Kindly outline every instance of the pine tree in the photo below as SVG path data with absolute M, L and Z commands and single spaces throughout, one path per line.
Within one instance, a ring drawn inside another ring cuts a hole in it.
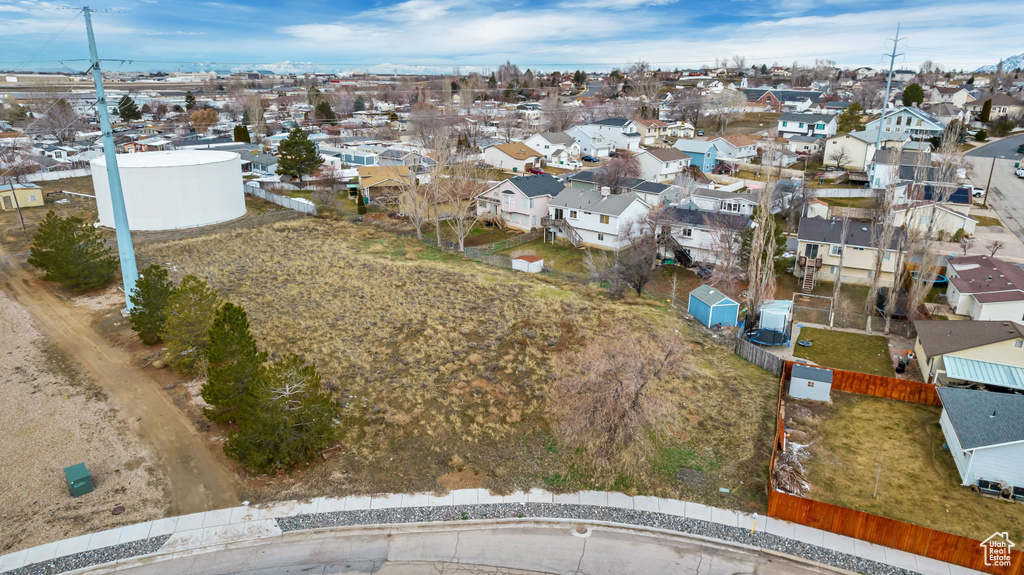
M 979 121 L 986 123 L 991 120 L 992 100 L 988 99 L 983 103 L 983 107 L 979 117 Z
M 51 210 L 37 228 L 28 263 L 44 271 L 44 280 L 59 282 L 63 288 L 76 293 L 81 293 L 98 290 L 113 282 L 118 268 L 118 260 L 104 243 L 99 230 L 76 217 L 61 218 Z
M 126 94 L 118 101 L 118 111 L 120 118 L 124 121 L 130 121 L 140 119 L 142 118 L 142 113 L 133 99 Z
M 920 84 L 914 83 L 905 88 L 902 97 L 902 102 L 904 106 L 911 106 L 915 104 L 921 104 L 924 99 L 924 92 Z
M 165 360 L 170 367 L 180 374 L 193 376 L 201 375 L 205 368 L 205 354 L 209 341 L 209 332 L 219 304 L 219 296 L 205 282 L 188 274 L 172 292 L 168 298 L 166 316 L 160 337 L 166 344 Z
M 196 100 L 194 96 L 191 91 L 187 91 L 185 97 L 185 105 L 186 103 L 185 110 L 191 110 L 196 107 Z
M 862 118 L 864 110 L 859 103 L 852 103 L 843 110 L 837 117 L 837 129 L 838 133 L 848 133 L 863 130 L 863 125 Z
M 235 142 L 251 143 L 251 137 L 248 130 L 244 124 L 238 124 L 234 128 L 233 138 Z
M 160 335 L 163 329 L 169 299 L 174 287 L 169 278 L 167 270 L 158 264 L 152 264 L 140 273 L 134 292 L 129 296 L 133 307 L 130 313 L 130 324 L 133 330 L 138 333 L 141 341 L 147 345 L 152 345 L 161 341 Z
M 209 331 L 209 344 L 206 349 L 207 379 L 201 390 L 201 396 L 211 407 L 205 410 L 207 417 L 216 422 L 240 421 L 251 407 L 250 401 L 254 383 L 260 367 L 266 360 L 268 354 L 259 351 L 255 340 L 250 331 L 246 312 L 240 307 L 226 302 L 218 310 Z
M 292 469 L 305 463 L 332 444 L 339 434 L 335 422 L 339 416 L 339 408 L 330 396 L 321 389 L 321 379 L 314 366 L 308 365 L 300 356 L 288 355 L 272 365 L 261 367 L 251 393 L 253 409 L 247 410 L 239 420 L 238 429 L 230 433 L 225 452 L 251 469 L 267 473 L 282 469 Z
M 366 110 L 366 105 L 364 100 L 362 96 L 358 96 L 354 103 L 354 111 L 358 112 Z
M 760 68 L 760 71 L 761 75 L 767 75 L 768 73 L 768 68 L 766 64 L 762 64 Z
M 334 123 L 337 119 L 337 117 L 329 102 L 323 100 L 318 103 L 315 108 L 314 113 L 315 116 L 318 120 L 329 123 Z
M 360 216 L 367 213 L 367 208 L 365 202 L 365 198 L 362 192 L 359 192 L 357 200 L 357 212 Z
M 303 176 L 313 175 L 324 161 L 323 157 L 318 154 L 315 144 L 308 139 L 308 135 L 300 128 L 296 127 L 291 132 L 279 145 L 280 158 L 278 162 L 277 173 L 299 178 L 301 184 Z

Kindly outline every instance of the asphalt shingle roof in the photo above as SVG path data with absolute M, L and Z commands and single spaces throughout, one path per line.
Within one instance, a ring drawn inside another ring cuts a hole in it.
M 632 204 L 641 198 L 636 194 L 632 192 L 602 196 L 599 190 L 584 190 L 572 188 L 565 188 L 549 202 L 549 206 L 580 210 L 604 215 L 619 216 Z
M 797 377 L 814 381 L 832 383 L 833 375 L 832 370 L 819 368 L 802 364 L 793 364 L 792 377 Z
M 739 230 L 746 228 L 749 223 L 749 218 L 743 215 L 729 214 L 696 209 L 689 209 L 672 206 L 663 209 L 662 216 L 668 226 L 695 226 L 712 227 L 720 225 Z
M 631 121 L 627 118 L 621 117 L 614 118 L 608 118 L 592 122 L 592 124 L 597 125 L 603 125 L 623 127 Z
M 559 194 L 564 188 L 564 184 L 556 179 L 551 174 L 541 174 L 537 175 L 521 176 L 510 178 L 508 181 L 528 197 L 551 196 L 553 197 Z
M 809 124 L 815 124 L 819 122 L 823 122 L 827 124 L 834 120 L 835 116 L 823 114 L 808 114 L 786 113 L 781 115 L 779 119 L 781 121 L 796 122 L 803 122 Z
M 1024 395 L 993 392 L 958 388 L 938 387 L 937 392 L 962 448 L 969 450 L 997 445 L 1024 441 Z
M 960 321 L 918 320 L 913 322 L 918 338 L 926 355 L 931 357 L 1006 341 L 1024 338 L 1024 328 L 1014 322 L 992 321 Z
M 655 194 L 659 194 L 666 190 L 669 186 L 667 185 L 640 179 L 632 178 L 622 178 L 620 181 L 620 187 Z M 598 180 L 597 172 L 601 169 L 600 168 L 593 170 L 588 170 L 569 176 L 570 181 L 578 181 L 596 184 Z
M 810 218 L 805 217 L 800 220 L 798 236 L 800 240 L 810 242 L 819 242 L 839 245 L 844 243 L 842 236 L 843 221 L 839 219 Z M 872 241 L 872 228 L 882 225 L 851 221 L 848 230 L 846 245 L 854 247 L 875 248 Z M 901 230 L 895 228 L 889 249 L 898 249 Z

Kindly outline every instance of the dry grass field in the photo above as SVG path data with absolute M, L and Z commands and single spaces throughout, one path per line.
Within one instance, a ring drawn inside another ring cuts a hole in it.
M 941 408 L 834 391 L 831 404 L 787 400 L 787 427 L 800 432 L 791 434 L 791 441 L 808 445 L 809 456 L 804 463 L 811 488 L 806 497 L 984 541 L 993 531 L 1008 531 L 1012 540 L 1024 539 L 1024 505 L 975 494 L 962 486 L 952 456 L 943 446 L 945 440 L 938 423 Z
M 660 454 L 647 473 L 621 478 L 613 487 L 628 491 L 679 496 L 740 508 L 761 509 L 772 433 L 776 379 L 736 357 L 713 336 L 696 332 L 660 305 L 643 300 L 613 301 L 601 292 L 480 265 L 368 227 L 311 219 L 139 248 L 140 263 L 161 262 L 179 279 L 188 272 L 204 278 L 227 299 L 244 306 L 261 345 L 273 353 L 297 352 L 317 364 L 326 385 L 344 408 L 342 454 L 293 476 L 253 479 L 243 496 L 255 500 L 363 492 L 406 492 L 484 486 L 499 492 L 538 486 L 569 490 L 588 486 L 585 454 L 564 454 L 550 434 L 546 413 L 550 366 L 590 336 L 620 323 L 642 330 L 657 326 L 679 329 L 691 350 L 695 376 L 673 389 L 681 423 L 670 437 L 659 438 Z

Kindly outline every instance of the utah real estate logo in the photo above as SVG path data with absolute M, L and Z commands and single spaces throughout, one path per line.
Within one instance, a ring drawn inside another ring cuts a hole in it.
M 1001 567 L 1009 567 L 1011 564 L 1011 549 L 1016 546 L 1010 539 L 1007 532 L 997 532 L 979 544 L 984 550 L 984 563 L 986 566 Z

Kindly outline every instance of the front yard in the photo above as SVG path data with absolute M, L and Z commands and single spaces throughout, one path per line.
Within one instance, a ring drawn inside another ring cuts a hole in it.
M 798 339 L 813 343 L 809 348 L 794 343 L 793 353 L 795 357 L 809 360 L 819 365 L 838 369 L 891 377 L 895 375 L 888 343 L 886 337 L 808 327 L 800 328 Z

